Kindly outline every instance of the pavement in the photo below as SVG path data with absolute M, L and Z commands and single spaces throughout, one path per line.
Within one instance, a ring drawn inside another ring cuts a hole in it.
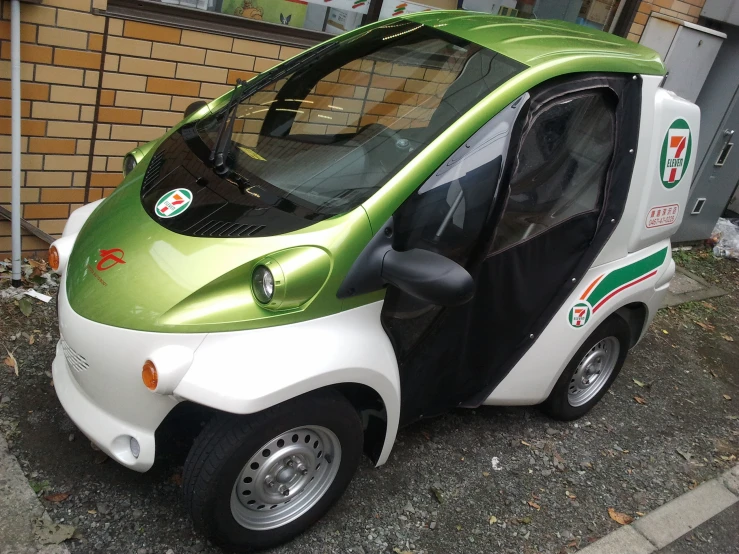
M 719 287 L 711 284 L 698 275 L 678 266 L 676 269 L 676 273 L 672 280 L 663 305 L 667 307 L 672 307 L 689 302 L 701 301 L 727 294 L 727 292 Z
M 708 481 L 641 518 L 632 524 L 621 528 L 580 551 L 583 554 L 686 554 L 694 552 L 724 554 L 739 552 L 739 543 L 737 539 L 737 525 L 739 521 L 739 464 L 719 477 Z M 682 536 L 687 540 L 681 541 Z

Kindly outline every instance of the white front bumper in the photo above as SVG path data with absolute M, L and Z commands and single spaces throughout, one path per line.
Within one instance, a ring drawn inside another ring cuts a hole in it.
M 178 402 L 173 396 L 153 393 L 144 386 L 141 377 L 142 366 L 152 353 L 163 347 L 174 345 L 187 348 L 194 352 L 203 340 L 205 334 L 152 333 L 108 326 L 84 318 L 72 310 L 66 295 L 66 280 L 62 279 L 58 300 L 60 332 L 63 340 L 58 344 L 52 368 L 56 393 L 63 407 L 81 431 L 111 457 L 121 464 L 137 471 L 145 472 L 154 464 L 155 448 L 154 433 L 164 418 Z M 136 458 L 131 449 L 131 436 L 139 443 L 140 453 Z M 62 341 L 66 342 L 68 349 L 65 355 Z

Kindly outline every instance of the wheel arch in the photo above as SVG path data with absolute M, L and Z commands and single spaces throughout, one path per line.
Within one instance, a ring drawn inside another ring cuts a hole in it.
M 646 326 L 649 320 L 649 307 L 644 302 L 632 302 L 617 309 L 614 313 L 626 321 L 630 329 L 630 340 L 629 349 L 633 348 L 639 341 L 646 330 Z

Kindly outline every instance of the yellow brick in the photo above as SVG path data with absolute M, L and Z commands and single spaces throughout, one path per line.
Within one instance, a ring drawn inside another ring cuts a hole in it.
M 112 172 L 116 171 L 120 171 L 122 167 L 123 157 L 109 157 L 107 161 L 107 171 Z
M 88 156 L 76 155 L 46 155 L 43 166 L 45 170 L 60 170 L 64 171 L 77 170 L 86 170 L 88 166 Z
M 110 138 L 110 124 L 101 124 L 99 122 L 96 131 L 96 138 L 104 140 Z
M 65 67 L 56 67 L 49 65 L 38 65 L 36 68 L 36 81 L 44 83 L 57 83 L 63 85 L 72 85 L 81 86 L 85 72 L 81 69 L 73 69 Z
M 21 193 L 20 197 L 22 203 L 34 203 L 39 201 L 39 189 L 35 188 L 29 188 L 24 185 L 21 189 Z M 7 187 L 8 188 L 0 188 L 0 204 L 11 203 L 11 188 Z
M 234 39 L 232 51 L 236 53 L 245 54 L 258 57 L 273 58 L 279 58 L 280 49 L 279 45 L 269 44 L 255 41 L 239 39 Z
M 94 121 L 95 108 L 94 106 L 82 106 L 80 110 L 80 121 Z
M 173 112 L 180 113 L 184 113 L 184 110 L 193 102 L 198 98 L 188 97 L 172 96 L 172 103 L 169 109 Z M 210 100 L 208 97 L 206 100 Z
M 115 105 L 121 107 L 144 108 L 159 110 L 170 110 L 171 97 L 166 95 L 162 95 L 146 93 L 142 93 L 123 91 L 119 91 L 116 95 L 116 100 Z
M 111 18 L 109 20 L 109 30 L 108 28 L 109 35 L 121 36 L 123 33 L 123 28 L 124 24 L 123 20 Z
M 21 166 L 22 170 L 40 170 L 43 166 L 43 156 L 39 155 L 23 153 L 21 156 Z M 11 169 L 11 154 L 0 154 L 0 169 Z
M 91 4 L 90 0 L 43 0 L 44 5 L 86 12 L 90 11 Z
M 167 42 L 177 44 L 180 42 L 181 30 L 175 27 L 157 25 L 128 20 L 125 24 L 124 29 L 124 36 L 162 42 Z
M 225 83 L 228 75 L 228 70 L 217 67 L 212 67 L 192 65 L 180 63 L 177 66 L 176 78 L 181 79 L 220 83 Z M 171 75 L 158 75 L 161 76 L 173 76 Z
M 106 73 L 103 76 L 102 87 L 108 89 L 138 91 L 144 91 L 146 88 L 147 78 L 143 76 L 139 76 L 115 73 Z
M 69 187 L 72 183 L 72 172 L 57 172 L 53 173 L 49 172 L 28 172 L 26 175 L 26 187 Z
M 156 42 L 154 42 L 151 56 L 156 59 L 168 60 L 198 64 L 203 64 L 205 57 L 205 51 L 202 49 Z
M 200 97 L 208 99 L 213 99 L 218 97 L 233 89 L 233 87 L 228 85 L 220 85 L 205 83 L 201 85 Z
M 161 77 L 174 77 L 177 64 L 169 62 L 121 56 L 118 70 L 123 73 L 128 73 L 140 75 L 149 75 Z
M 78 121 L 80 113 L 80 105 L 39 102 L 33 102 L 32 117 L 39 119 Z
M 76 123 L 56 121 L 49 121 L 47 127 L 47 137 L 82 138 L 85 139 L 92 137 L 92 124 L 88 123 Z
M 105 10 L 106 9 L 108 5 L 108 1 L 106 0 L 92 0 L 92 7 L 95 9 Z
M 90 151 L 91 144 L 91 140 L 77 140 L 76 151 L 77 154 L 89 155 Z
M 21 63 L 21 80 L 26 81 L 34 81 L 34 64 L 26 63 Z M 4 61 L 0 61 L 0 75 L 6 78 L 11 75 L 11 65 L 9 61 L 2 60 Z M 43 67 L 49 67 L 48 65 Z
M 185 45 L 218 50 L 231 51 L 234 39 L 227 37 L 200 32 L 197 31 L 183 30 L 180 43 Z
M 99 75 L 100 71 L 88 70 L 86 72 L 85 70 L 84 86 L 89 87 L 96 88 L 98 85 Z
M 39 229 L 40 229 L 48 234 L 55 235 L 59 235 L 63 231 L 67 221 L 66 219 L 59 219 L 57 220 L 43 220 L 39 221 Z
M 256 58 L 254 65 L 254 71 L 259 73 L 267 70 L 277 65 L 281 61 L 265 58 Z
M 133 126 L 113 125 L 111 131 L 111 139 L 116 140 L 142 141 L 147 142 L 160 137 L 166 132 L 166 128 L 157 127 Z
M 222 67 L 246 70 L 252 70 L 254 67 L 254 56 L 221 52 L 217 51 L 208 51 L 205 60 L 205 65 L 213 67 Z
M 57 12 L 57 27 L 69 28 L 99 33 L 104 32 L 105 21 L 105 17 L 91 14 L 59 9 Z
M 21 10 L 21 21 L 46 25 L 54 25 L 56 18 L 56 9 L 54 8 L 33 4 L 24 4 Z
M 86 49 L 88 37 L 87 33 L 63 29 L 52 27 L 40 26 L 38 30 L 38 43 L 43 44 L 73 48 L 78 49 Z
M 72 184 L 76 187 L 85 187 L 87 180 L 87 172 L 74 172 L 73 175 L 73 180 Z
M 72 103 L 83 104 L 95 104 L 96 102 L 97 90 L 90 88 L 88 89 L 76 87 L 71 87 L 60 85 L 51 85 L 50 100 L 53 102 Z
M 97 140 L 95 144 L 94 154 L 97 156 L 123 156 L 138 146 L 138 142 L 106 141 Z
M 171 127 L 178 123 L 182 119 L 183 115 L 179 112 L 161 111 L 145 110 L 143 114 L 142 123 L 143 125 L 158 126 Z
M 92 167 L 93 171 L 105 171 L 106 169 L 106 165 L 107 159 L 104 157 L 94 157 L 93 159 L 93 163 Z
M 303 51 L 303 49 L 285 46 L 282 46 L 280 52 L 280 60 L 284 60 L 295 56 Z
M 117 72 L 118 70 L 120 56 L 111 54 L 106 54 L 104 57 L 104 69 L 107 73 L 108 71 Z
M 124 54 L 132 56 L 147 57 L 151 57 L 152 46 L 152 42 L 134 39 L 125 38 L 113 36 L 109 36 L 106 49 L 106 52 L 120 54 Z
M 11 152 L 11 136 L 7 135 L 0 135 L 0 152 Z M 28 145 L 29 137 L 21 137 L 21 152 L 28 152 Z

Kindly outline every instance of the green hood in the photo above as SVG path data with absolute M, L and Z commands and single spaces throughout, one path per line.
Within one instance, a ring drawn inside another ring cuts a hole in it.
M 97 322 L 130 329 L 165 332 L 202 332 L 236 330 L 284 324 L 324 316 L 342 310 L 342 303 L 335 294 L 349 267 L 370 237 L 370 227 L 365 212 L 361 207 L 347 214 L 318 223 L 303 230 L 273 237 L 234 239 L 219 239 L 185 236 L 167 230 L 152 219 L 143 209 L 139 195 L 145 162 L 107 199 L 94 211 L 79 233 L 66 270 L 66 289 L 72 308 L 82 316 Z M 275 310 L 266 309 L 255 301 L 251 292 L 251 274 L 254 267 L 267 256 L 281 266 L 287 290 L 286 308 Z

